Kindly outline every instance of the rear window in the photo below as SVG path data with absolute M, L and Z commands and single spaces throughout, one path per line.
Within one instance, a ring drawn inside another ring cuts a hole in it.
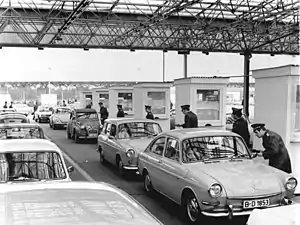
M 44 138 L 43 133 L 41 129 L 36 127 L 17 127 L 11 128 L 13 127 L 9 127 L 5 128 L 0 128 L 0 140 L 11 139 L 42 139 Z

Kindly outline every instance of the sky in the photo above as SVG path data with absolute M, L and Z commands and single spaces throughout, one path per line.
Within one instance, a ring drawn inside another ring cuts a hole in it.
M 160 51 L 139 51 L 131 52 L 128 50 L 102 50 L 98 49 L 87 51 L 80 49 L 50 49 L 40 50 L 33 48 L 3 48 L 0 52 L 1 71 L 0 76 L 0 82 L 7 81 L 163 81 L 163 53 Z M 208 56 L 201 53 L 192 52 L 188 57 L 188 76 L 239 76 L 243 75 L 243 56 L 232 53 L 212 53 Z M 265 68 L 280 66 L 290 64 L 300 64 L 300 60 L 299 56 L 294 56 L 280 55 L 276 56 L 264 55 L 253 55 L 250 65 L 251 70 Z M 176 53 L 178 52 L 167 52 L 165 55 L 165 80 L 168 81 L 183 77 L 183 56 Z

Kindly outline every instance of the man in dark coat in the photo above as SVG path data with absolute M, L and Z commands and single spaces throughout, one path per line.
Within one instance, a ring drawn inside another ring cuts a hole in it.
M 99 102 L 100 111 L 101 121 L 102 125 L 103 125 L 105 121 L 108 117 L 109 113 L 108 115 L 108 111 L 107 109 L 103 104 L 102 102 Z
M 118 110 L 117 115 L 118 119 L 120 117 L 125 117 L 125 114 L 123 110 L 122 105 L 118 104 L 117 107 Z
M 184 124 L 180 125 L 176 125 L 179 126 L 180 126 L 184 128 L 197 128 L 198 126 L 198 119 L 196 114 L 191 111 L 190 110 L 190 105 L 183 105 L 181 106 L 182 112 L 185 115 L 184 120 Z
M 7 103 L 7 101 L 5 101 L 5 103 L 3 107 L 4 108 L 8 108 Z
M 233 132 L 240 135 L 244 140 L 248 147 L 250 148 L 253 146 L 250 146 L 250 135 L 248 126 L 248 122 L 242 117 L 242 109 L 234 108 L 232 108 L 232 113 L 234 120 L 232 131 Z
M 11 102 L 11 106 L 10 104 L 9 108 L 13 108 L 13 102 Z
M 255 133 L 258 138 L 262 138 L 263 142 L 263 146 L 266 150 L 262 152 L 262 156 L 266 159 L 269 159 L 269 166 L 271 166 L 283 171 L 287 173 L 291 173 L 292 171 L 291 167 L 291 163 L 288 151 L 280 135 L 272 131 L 265 128 L 265 124 L 257 123 L 256 124 L 252 124 L 251 127 L 253 128 L 253 132 Z
M 151 110 L 151 106 L 149 105 L 145 105 L 145 110 L 147 114 L 146 117 L 146 119 L 149 119 L 154 120 L 155 119 L 153 114 Z

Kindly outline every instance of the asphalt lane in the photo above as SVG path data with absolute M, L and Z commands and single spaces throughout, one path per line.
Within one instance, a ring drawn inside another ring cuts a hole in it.
M 54 130 L 50 129 L 48 124 L 41 124 L 47 137 L 48 137 L 55 143 L 85 172 L 96 181 L 106 182 L 112 184 L 128 193 L 143 205 L 154 215 L 166 225 L 185 225 L 188 223 L 181 217 L 180 207 L 176 205 L 166 198 L 158 194 L 154 195 L 153 197 L 149 197 L 144 191 L 142 181 L 138 176 L 126 179 L 121 178 L 118 174 L 116 167 L 109 165 L 101 166 L 99 159 L 99 154 L 96 150 L 97 144 L 90 141 L 85 141 L 77 144 L 72 140 L 67 139 L 65 130 Z M 217 219 L 209 222 L 210 225 L 220 224 L 225 225 L 244 225 L 246 221 L 246 218 L 240 218 L 229 221 L 231 220 L 223 219 Z M 88 180 L 78 171 L 76 169 L 70 178 L 75 181 L 82 180 Z M 67 164 L 71 164 L 68 161 Z

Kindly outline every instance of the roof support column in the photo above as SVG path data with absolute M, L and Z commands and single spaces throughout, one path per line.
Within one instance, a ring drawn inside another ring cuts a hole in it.
M 183 64 L 184 68 L 184 78 L 187 78 L 188 76 L 187 60 L 187 58 L 188 54 L 184 54 L 183 57 L 184 55 L 184 66 Z
M 244 80 L 243 97 L 243 110 L 245 114 L 249 117 L 249 88 L 250 84 L 249 80 L 250 76 L 250 60 L 252 57 L 251 53 L 249 52 L 245 52 L 244 55 Z

